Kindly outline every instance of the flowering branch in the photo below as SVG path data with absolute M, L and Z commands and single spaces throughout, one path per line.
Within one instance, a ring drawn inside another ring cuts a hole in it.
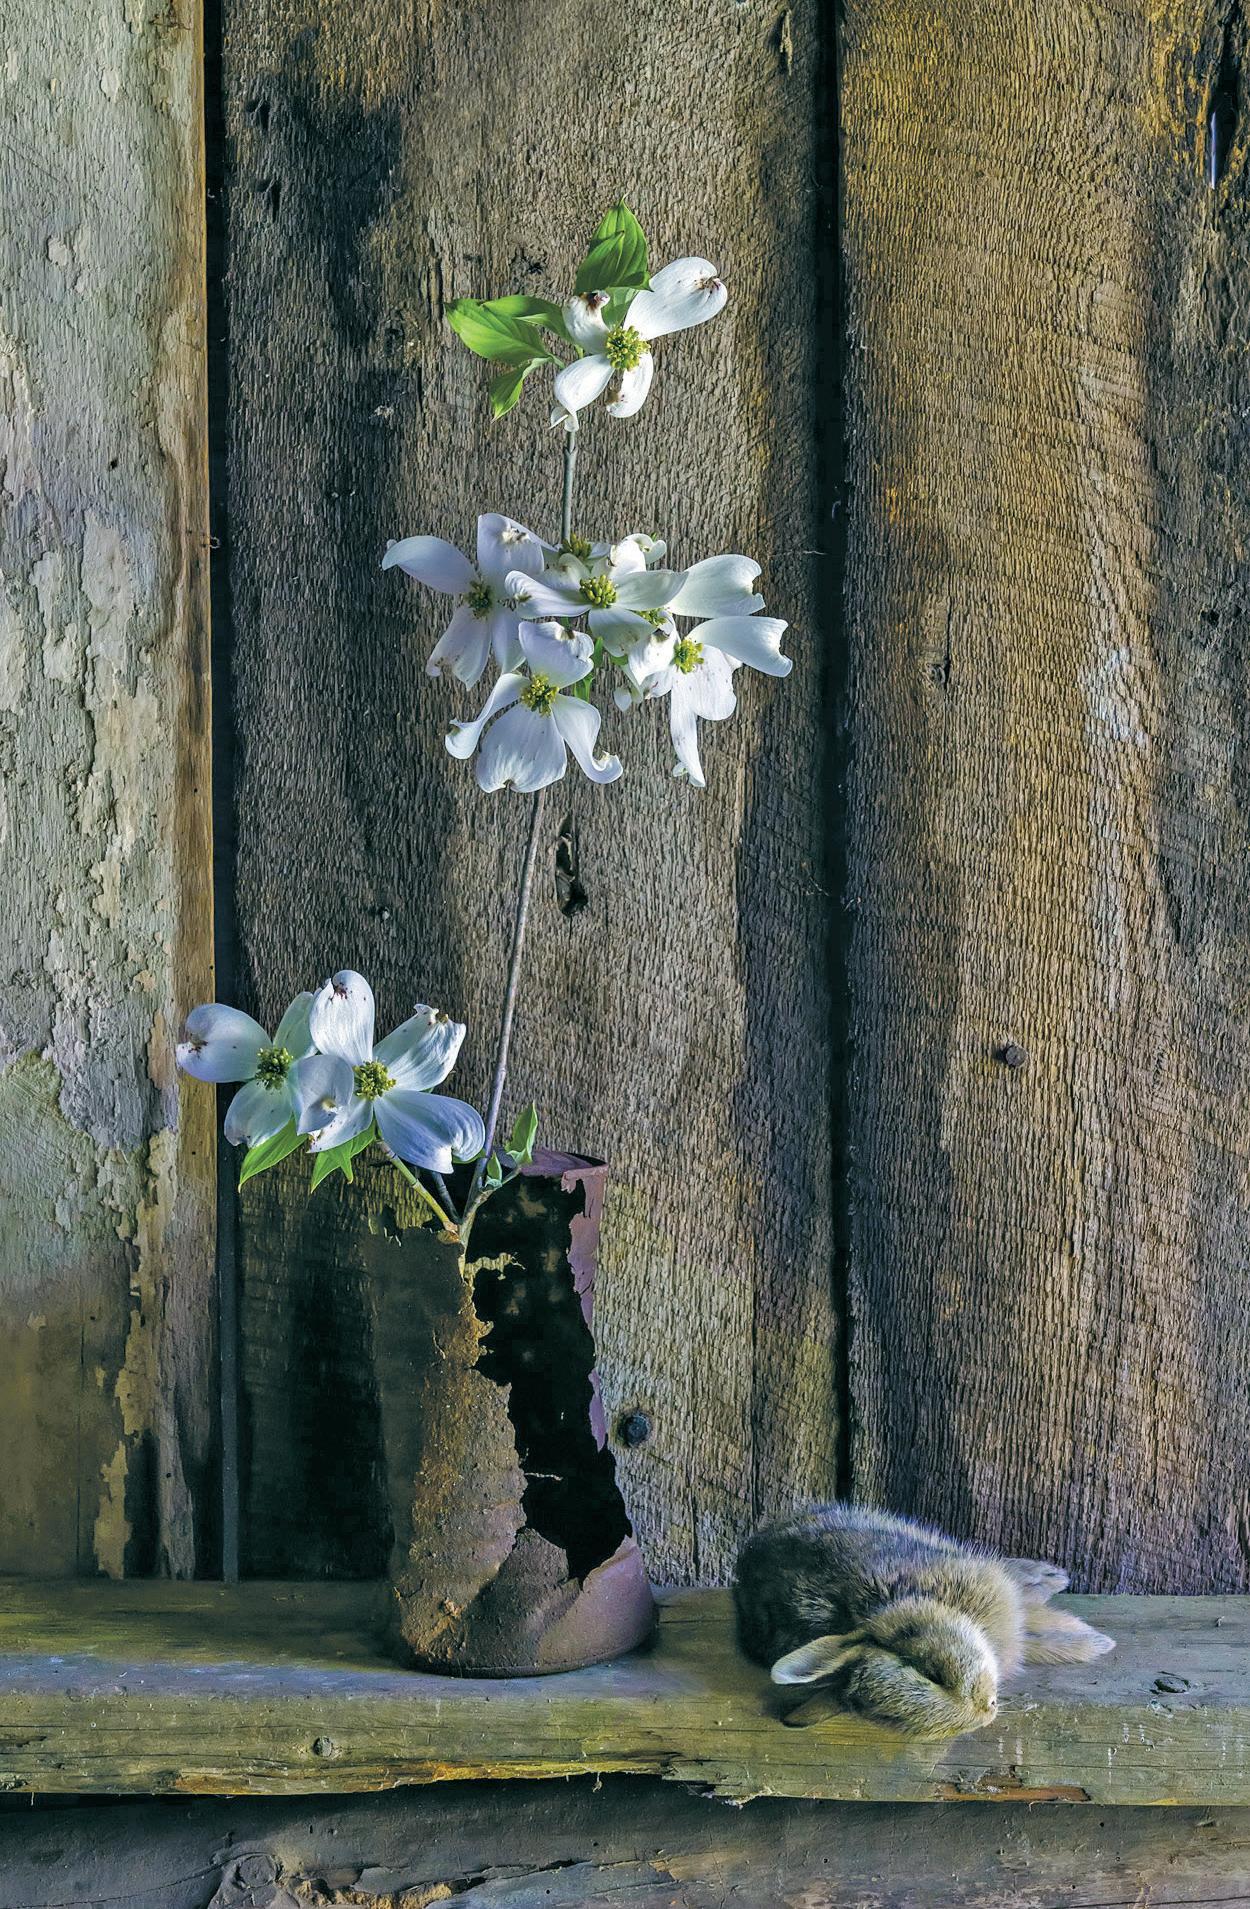
M 726 306 L 727 288 L 708 259 L 682 256 L 652 274 L 646 238 L 629 208 L 620 203 L 601 220 L 564 303 L 528 295 L 454 300 L 446 315 L 463 344 L 495 367 L 489 398 L 496 418 L 514 409 L 533 375 L 552 369 L 552 425 L 564 430 L 560 542 L 549 542 L 518 520 L 494 511 L 478 515 L 473 558 L 442 538 L 421 534 L 389 544 L 382 563 L 453 599 L 453 611 L 426 664 L 427 673 L 473 687 L 494 667 L 494 681 L 476 720 L 452 720 L 444 741 L 451 757 L 469 762 L 483 791 L 508 788 L 534 796 L 514 915 L 506 984 L 486 1120 L 465 1103 L 434 1092 L 453 1067 L 466 1028 L 426 1005 L 375 1046 L 373 994 L 363 977 L 346 968 L 294 1001 L 272 1038 L 250 1017 L 218 1003 L 193 1010 L 177 1057 L 184 1070 L 206 1080 L 240 1083 L 226 1115 L 226 1137 L 246 1149 L 239 1184 L 304 1148 L 313 1156 L 312 1187 L 336 1170 L 352 1181 L 354 1159 L 376 1142 L 448 1233 L 465 1238 L 477 1207 L 532 1157 L 538 1116 L 532 1106 L 516 1122 L 506 1148 L 496 1150 L 533 893 L 546 788 L 566 774 L 569 755 L 591 782 L 607 786 L 622 777 L 622 760 L 598 749 L 604 709 L 614 720 L 646 703 L 666 701 L 677 778 L 704 787 L 698 725 L 727 719 L 736 710 L 735 673 L 741 666 L 778 678 L 792 668 L 780 647 L 785 621 L 763 615 L 759 564 L 740 554 L 713 555 L 673 570 L 663 540 L 637 531 L 595 542 L 574 532 L 573 501 L 581 413 L 601 398 L 614 419 L 637 414 L 653 388 L 656 343 L 710 321 Z M 473 1167 L 461 1215 L 444 1179 L 456 1162 Z M 597 707 L 594 691 L 606 678 L 613 690 Z

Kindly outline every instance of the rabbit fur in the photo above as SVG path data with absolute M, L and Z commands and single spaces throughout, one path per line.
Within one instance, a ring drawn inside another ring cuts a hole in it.
M 982 1727 L 995 1717 L 1000 1683 L 1025 1663 L 1084 1663 L 1114 1648 L 1114 1642 L 1067 1611 L 1053 1610 L 1048 1601 L 1068 1584 L 1064 1571 L 1040 1560 L 1004 1558 L 901 1517 L 845 1503 L 818 1506 L 767 1527 L 748 1540 L 739 1556 L 734 1588 L 739 1637 L 744 1653 L 768 1667 L 778 1684 L 818 1685 L 818 1696 L 786 1719 L 810 1723 L 837 1710 L 852 1710 L 913 1737 L 943 1737 Z

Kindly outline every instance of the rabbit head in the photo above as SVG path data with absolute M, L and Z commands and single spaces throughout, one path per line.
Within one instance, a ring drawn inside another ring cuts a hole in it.
M 898 1600 L 847 1633 L 817 1638 L 776 1660 L 770 1673 L 777 1684 L 817 1684 L 836 1704 L 915 1736 L 940 1736 L 980 1728 L 992 1722 L 997 1710 L 999 1665 L 988 1635 L 974 1619 L 934 1598 L 920 1596 Z M 802 1721 L 828 1714 L 828 1704 L 816 1704 Z

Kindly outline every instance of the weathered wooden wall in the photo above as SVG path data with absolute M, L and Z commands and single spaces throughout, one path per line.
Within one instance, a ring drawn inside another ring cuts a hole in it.
M 6 9 L 0 171 L 0 827 L 5 887 L 0 952 L 0 1570 L 191 1572 L 212 1562 L 202 1514 L 211 1435 L 213 1110 L 204 1095 L 179 1102 L 171 1046 L 181 1012 L 211 987 L 206 560 L 202 66 L 198 14 L 116 0 L 19 3 Z
M 1115 1909 L 1156 1902 L 1187 1909 L 1243 1904 L 1250 1812 L 1115 1809 L 1090 1813 L 1069 1805 L 954 1804 L 903 1807 L 755 1801 L 742 1810 L 642 1778 L 611 1778 L 563 1784 L 460 1784 L 354 1799 L 217 1800 L 86 1808 L 0 1811 L 0 1850 L 8 1909 L 145 1909 L 156 1901 L 165 1909 L 408 1909 L 680 1909 L 863 1909 Z
M 492 429 L 482 366 L 468 359 L 442 320 L 456 294 L 567 289 L 584 240 L 605 207 L 624 194 L 663 258 L 705 249 L 728 278 L 727 315 L 671 347 L 644 412 L 626 424 L 597 413 L 583 431 L 577 527 L 592 535 L 656 526 L 680 560 L 740 547 L 763 561 L 769 602 L 795 624 L 790 681 L 742 680 L 740 715 L 707 739 L 707 794 L 672 783 L 667 733 L 645 713 L 628 731 L 628 779 L 605 792 L 570 772 L 551 803 L 511 1092 L 541 1105 L 544 1138 L 612 1162 L 598 1314 L 609 1415 L 640 1408 L 654 1427 L 648 1443 L 617 1455 L 652 1570 L 662 1578 L 723 1577 L 742 1533 L 763 1514 L 834 1486 L 837 1444 L 828 1116 L 828 899 L 823 878 L 824 653 L 828 602 L 819 580 L 814 398 L 822 368 L 819 163 L 828 131 L 816 114 L 826 23 L 819 5 L 695 0 L 616 11 L 565 0 L 458 7 L 225 0 L 230 383 L 229 515 L 237 775 L 239 956 L 242 987 L 262 1016 L 344 963 L 372 976 L 386 1022 L 429 998 L 470 1023 L 457 1091 L 483 1097 L 506 957 L 508 888 L 517 871 L 528 805 L 508 795 L 487 800 L 442 747 L 446 721 L 477 702 L 424 677 L 441 604 L 378 566 L 388 538 L 425 529 L 464 543 L 481 508 L 502 508 L 550 530 L 559 515 L 559 449 L 538 398 Z M 242 1249 L 245 1366 L 267 1389 L 243 1428 L 248 1453 L 245 1569 L 305 1573 L 376 1569 L 376 1555 L 353 1541 L 377 1459 L 357 1282 L 309 1263 L 300 1235 L 315 1224 L 294 1172 L 245 1201 Z M 567 917 L 556 906 L 551 864 L 557 830 L 573 839 L 586 906 Z
M 1248 295 L 1243 9 L 1173 0 L 1161 7 L 849 0 L 843 41 L 852 771 L 849 786 L 852 1220 L 850 1319 L 854 1481 L 861 1491 L 993 1541 L 1066 1560 L 1083 1588 L 1209 1591 L 1250 1586 L 1250 1103 L 1246 443 Z M 1220 128 L 1215 190 L 1204 179 L 1212 101 Z

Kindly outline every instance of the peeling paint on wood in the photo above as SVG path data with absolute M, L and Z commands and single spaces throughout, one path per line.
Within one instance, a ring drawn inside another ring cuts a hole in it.
M 0 995 L 0 1431 L 8 1481 L 0 1503 L 0 1566 L 36 1571 L 190 1570 L 205 1559 L 195 1500 L 204 1487 L 210 1432 L 213 1141 L 211 1096 L 200 1096 L 180 1114 L 170 1046 L 181 1012 L 210 989 L 208 686 L 206 671 L 203 273 L 202 56 L 196 13 L 72 4 L 19 6 L 6 22 L 0 201 L 0 831 L 7 876 Z

